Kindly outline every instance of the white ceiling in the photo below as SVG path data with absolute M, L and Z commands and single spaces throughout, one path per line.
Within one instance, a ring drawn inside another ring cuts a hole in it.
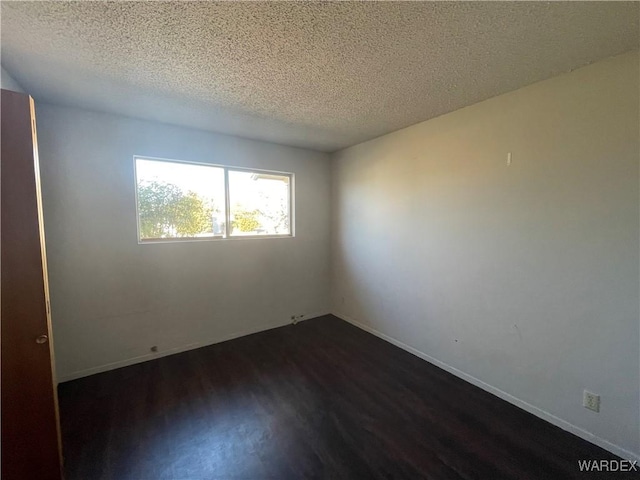
M 2 64 L 37 100 L 94 109 L 319 150 L 334 151 L 550 77 L 639 46 L 639 3 L 627 2 L 366 2 L 362 3 L 250 2 L 1 2 Z

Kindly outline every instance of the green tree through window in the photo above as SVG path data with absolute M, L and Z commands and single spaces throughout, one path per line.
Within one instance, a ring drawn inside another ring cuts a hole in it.
M 156 181 L 143 181 L 138 184 L 138 193 L 140 228 L 141 238 L 191 237 L 203 233 L 212 233 L 212 219 L 214 206 L 209 204 L 197 194 L 192 191 L 185 192 L 177 186 L 171 183 Z

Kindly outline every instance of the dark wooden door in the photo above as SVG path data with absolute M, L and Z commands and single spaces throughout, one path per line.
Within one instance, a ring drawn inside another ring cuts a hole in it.
M 1 104 L 1 205 L 0 245 L 1 255 L 1 345 L 1 463 L 3 480 L 61 479 L 61 457 L 57 399 L 54 383 L 53 358 L 42 213 L 34 106 L 30 96 L 2 89 Z

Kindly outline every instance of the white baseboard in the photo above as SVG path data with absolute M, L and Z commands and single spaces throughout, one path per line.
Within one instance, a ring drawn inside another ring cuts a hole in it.
M 402 349 L 452 374 L 502 399 L 554 425 L 625 459 L 640 462 L 640 455 L 634 453 L 593 434 L 531 404 L 480 380 L 462 371 L 443 362 L 373 328 L 357 321 L 344 314 L 333 312 L 333 315 Z
M 291 321 L 278 322 L 278 323 L 241 331 L 230 335 L 174 347 L 170 349 L 121 360 L 107 364 L 81 370 L 60 376 L 57 380 L 61 383 L 120 368 L 191 350 L 231 340 L 237 338 L 292 324 Z M 330 314 L 327 312 L 306 315 L 302 321 Z

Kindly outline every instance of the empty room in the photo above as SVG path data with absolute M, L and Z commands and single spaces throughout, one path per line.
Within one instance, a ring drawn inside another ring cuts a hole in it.
M 640 2 L 363 2 L 1 1 L 1 472 L 3 480 L 531 479 L 640 478 Z

